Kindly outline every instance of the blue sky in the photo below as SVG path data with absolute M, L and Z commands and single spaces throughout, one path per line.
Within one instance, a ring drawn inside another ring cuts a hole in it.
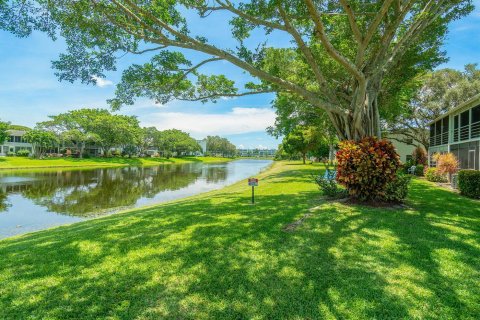
M 64 44 L 61 39 L 54 42 L 41 33 L 35 33 L 29 38 L 15 38 L 10 34 L 0 30 L 0 119 L 23 125 L 32 126 L 37 122 L 46 120 L 47 116 L 73 109 L 85 107 L 107 107 L 106 100 L 113 97 L 114 86 L 119 80 L 123 69 L 133 62 L 143 62 L 136 57 L 124 57 L 119 64 L 119 70 L 108 74 L 94 86 L 89 86 L 78 83 L 58 82 L 51 67 L 51 61 L 56 59 L 60 53 L 64 51 Z M 224 100 L 219 100 L 216 104 L 209 103 L 173 101 L 164 105 L 158 105 L 146 99 L 141 99 L 133 106 L 123 108 L 120 113 L 137 116 L 143 126 L 155 126 L 160 129 L 175 128 L 185 130 L 197 138 L 215 134 L 227 137 L 239 147 L 263 147 L 276 148 L 279 142 L 264 132 L 265 128 L 273 123 L 275 115 L 270 105 L 274 95 L 265 94 Z M 470 16 L 451 24 L 448 38 L 445 44 L 445 49 L 451 60 L 443 66 L 461 70 L 466 63 L 480 63 L 480 0 L 475 0 L 477 8 Z M 223 47 L 232 47 L 236 44 L 231 39 L 226 15 L 217 15 L 208 20 L 208 24 L 191 16 L 192 28 L 198 34 L 206 34 L 209 40 Z M 220 62 L 206 66 L 203 71 L 207 73 L 224 73 L 241 84 L 251 80 L 248 75 L 225 62 Z M 280 35 L 274 34 L 268 41 L 269 45 L 285 45 L 285 41 Z M 188 55 L 198 61 L 196 54 L 188 52 Z

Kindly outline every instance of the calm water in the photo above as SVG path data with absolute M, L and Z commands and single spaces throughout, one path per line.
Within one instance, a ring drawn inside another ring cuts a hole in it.
M 240 160 L 227 163 L 215 164 L 192 163 L 179 165 L 163 165 L 155 167 L 131 167 L 74 171 L 63 170 L 43 172 L 18 172 L 0 173 L 0 238 L 84 220 L 92 217 L 114 213 L 121 210 L 149 205 L 189 196 L 219 188 L 254 175 L 266 168 L 272 162 L 269 160 Z

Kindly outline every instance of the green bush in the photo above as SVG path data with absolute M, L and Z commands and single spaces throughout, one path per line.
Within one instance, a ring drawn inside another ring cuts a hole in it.
M 315 181 L 318 185 L 320 190 L 321 190 L 322 194 L 328 197 L 337 199 L 346 197 L 348 195 L 345 189 L 340 188 L 336 181 L 336 170 L 330 170 L 327 168 L 326 174 L 315 177 Z
M 8 151 L 6 155 L 10 157 L 12 157 L 16 155 L 15 152 L 11 151 L 9 151 L 9 153 Z
M 401 202 L 407 197 L 408 191 L 408 187 L 412 177 L 409 175 L 402 174 L 398 174 L 394 180 L 388 183 L 385 190 L 385 194 L 384 199 L 388 202 Z
M 417 165 L 415 169 L 415 175 L 418 176 L 424 176 L 424 165 Z
M 385 194 L 385 190 L 388 183 L 394 180 L 400 167 L 400 161 L 394 147 L 390 141 L 384 139 L 380 141 L 374 137 L 368 137 L 358 141 L 344 141 L 340 143 L 340 148 L 337 154 L 337 181 L 345 186 L 351 196 L 362 201 L 368 201 L 377 199 L 382 200 Z
M 446 176 L 438 172 L 437 168 L 428 168 L 425 174 L 425 176 L 428 181 L 435 182 L 446 182 L 448 181 Z
M 461 170 L 458 174 L 458 186 L 461 194 L 471 198 L 480 199 L 480 171 L 470 170 Z
M 26 149 L 23 149 L 16 152 L 16 154 L 17 156 L 22 157 L 28 157 L 30 155 L 30 151 Z

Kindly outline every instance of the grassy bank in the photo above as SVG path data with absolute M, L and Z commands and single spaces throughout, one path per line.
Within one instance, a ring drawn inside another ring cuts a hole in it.
M 86 319 L 233 319 L 251 318 L 260 319 L 373 319 L 475 319 L 480 313 L 480 202 L 466 199 L 421 180 L 414 180 L 408 202 L 408 208 L 395 210 L 348 205 L 322 201 L 310 177 L 319 167 L 277 162 L 271 169 L 260 175 L 260 186 L 256 189 L 257 205 L 249 205 L 250 190 L 244 181 L 221 190 L 156 207 L 143 209 L 0 241 L 0 319 L 46 318 L 51 319 L 81 318 Z M 291 225 L 303 218 L 303 222 Z
M 93 158 L 86 159 L 70 158 L 60 158 L 36 159 L 21 157 L 2 157 L 0 160 L 0 170 L 19 169 L 42 168 L 73 167 L 105 167 L 128 166 L 151 166 L 161 164 L 169 163 L 204 162 L 222 162 L 231 161 L 231 158 L 211 157 L 192 157 L 172 158 L 168 159 L 164 158 Z

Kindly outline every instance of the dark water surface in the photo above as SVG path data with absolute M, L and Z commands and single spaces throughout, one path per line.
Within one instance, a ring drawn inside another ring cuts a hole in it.
M 80 221 L 97 216 L 110 214 L 129 208 L 134 208 L 154 204 L 185 197 L 220 188 L 259 173 L 270 164 L 271 160 L 238 160 L 227 163 L 205 164 L 200 162 L 194 163 L 148 167 L 107 168 L 90 170 L 60 170 L 41 172 L 0 172 L 0 238 L 48 228 L 54 226 Z

